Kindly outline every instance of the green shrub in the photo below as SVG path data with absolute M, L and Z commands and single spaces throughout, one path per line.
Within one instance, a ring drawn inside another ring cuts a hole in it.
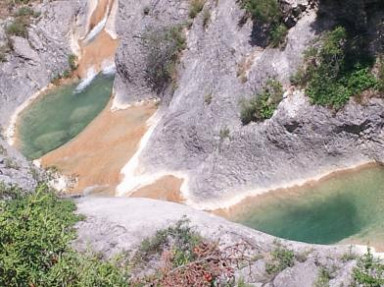
M 230 129 L 227 127 L 225 127 L 221 129 L 219 135 L 221 140 L 223 140 L 227 138 L 230 138 Z
M 277 243 L 277 247 L 273 250 L 271 254 L 272 256 L 272 262 L 267 263 L 266 266 L 266 270 L 268 274 L 275 274 L 280 272 L 289 267 L 293 267 L 294 265 L 294 252 L 291 250 Z
M 7 60 L 7 55 L 10 51 L 11 50 L 10 47 L 9 43 L 3 46 L 0 46 L 0 63 L 2 62 L 6 62 Z
M 7 185 L 3 182 L 0 182 L 0 212 L 2 212 L 2 208 L 1 203 L 4 199 L 11 199 L 19 197 L 22 193 L 21 189 L 16 186 L 11 186 Z
M 72 71 L 76 70 L 78 66 L 77 65 L 77 56 L 73 54 L 69 54 L 71 55 L 68 55 L 68 63 L 70 67 L 70 68 Z
M 280 25 L 276 25 L 271 29 L 270 36 L 270 42 L 271 46 L 276 48 L 283 44 L 284 44 L 288 31 L 287 27 L 283 24 L 278 24 Z
M 283 23 L 283 19 L 279 4 L 277 0 L 239 0 L 241 7 L 245 9 L 250 16 L 251 16 L 253 20 L 258 21 L 265 25 L 265 27 L 268 32 L 269 36 L 269 42 L 273 48 L 278 47 L 284 43 L 288 32 L 287 26 Z
M 277 0 L 241 0 L 240 2 L 242 7 L 252 16 L 252 18 L 262 22 L 266 24 L 270 24 L 279 22 L 281 18 L 281 12 Z
M 27 27 L 28 29 L 28 22 L 21 18 L 17 18 L 7 27 L 6 31 L 7 35 L 13 36 L 17 36 L 21 37 L 28 38 L 28 32 Z
M 199 234 L 195 232 L 193 227 L 191 227 L 187 219 L 183 218 L 174 225 L 162 230 L 157 231 L 154 236 L 143 240 L 139 249 L 134 256 L 134 264 L 139 265 L 149 261 L 150 257 L 156 254 L 161 254 L 164 248 L 171 248 L 172 252 L 172 264 L 176 267 L 187 264 L 195 259 L 193 250 L 202 240 Z
M 352 41 L 343 27 L 337 27 L 332 31 L 325 34 L 321 45 L 317 48 L 311 47 L 305 54 L 306 67 L 300 68 L 296 75 L 291 78 L 292 83 L 302 87 L 306 86 L 306 92 L 310 98 L 312 103 L 325 106 L 336 109 L 339 109 L 347 103 L 351 96 L 356 96 L 368 89 L 375 87 L 377 82 L 371 71 L 371 63 L 356 53 L 356 44 Z
M 314 287 L 329 287 L 329 283 L 331 279 L 332 278 L 330 273 L 326 268 L 322 267 L 319 270 L 317 279 L 316 280 L 314 283 Z
M 84 287 L 105 286 L 128 286 L 128 273 L 122 268 L 118 268 L 116 261 L 103 261 L 100 256 L 93 254 L 80 254 L 71 249 L 69 245 L 70 241 L 75 238 L 74 224 L 82 218 L 74 213 L 75 207 L 73 201 L 60 199 L 44 184 L 39 186 L 33 194 L 23 195 L 18 188 L 10 187 L 0 184 L 0 198 L 14 198 L 10 200 L 0 200 L 0 286 L 14 287 L 27 286 L 49 287 L 54 286 L 80 286 Z
M 27 6 L 26 6 L 19 8 L 15 14 L 16 17 L 36 17 L 39 15 L 33 9 Z
M 359 284 L 364 287 L 379 287 L 384 285 L 384 266 L 383 262 L 373 256 L 369 248 L 367 253 L 358 260 L 357 267 L 354 269 L 353 274 L 355 282 Z
M 258 94 L 249 100 L 243 101 L 241 107 L 241 112 L 240 117 L 243 124 L 244 125 L 248 124 L 253 121 L 255 122 L 260 121 L 271 118 L 278 105 L 281 101 L 283 97 L 283 92 L 282 85 L 278 81 L 270 79 L 266 83 L 261 93 Z
M 181 51 L 185 49 L 186 45 L 186 40 L 183 29 L 184 29 L 182 25 L 175 26 L 161 29 L 152 29 L 146 32 L 142 38 L 144 50 L 147 52 L 145 70 L 146 80 L 148 84 L 155 92 L 160 93 L 172 82 L 175 83 L 177 75 L 177 65 Z
M 41 284 L 41 275 L 48 272 L 66 249 L 67 251 L 67 244 L 75 236 L 73 225 L 80 218 L 72 213 L 75 208 L 72 202 L 59 200 L 55 195 L 49 192 L 47 187 L 44 185 L 38 188 L 36 193 L 32 194 L 9 201 L 2 202 L 0 218 L 0 228 L 2 231 L 0 234 L 0 263 L 0 286 L 20 286 Z
M 192 20 L 193 19 L 202 11 L 205 4 L 205 0 L 191 0 L 190 8 L 189 12 L 189 16 Z

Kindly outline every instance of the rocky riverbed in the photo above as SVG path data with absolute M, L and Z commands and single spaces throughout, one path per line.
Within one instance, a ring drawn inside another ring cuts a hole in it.
M 185 181 L 173 183 L 171 189 L 176 189 L 181 185 L 181 196 L 173 196 L 177 201 L 181 198 L 193 207 L 141 198 L 99 198 L 85 197 L 77 201 L 78 211 L 88 218 L 77 226 L 79 236 L 73 245 L 81 251 L 90 243 L 91 247 L 109 256 L 122 251 L 135 249 L 144 237 L 153 235 L 155 231 L 176 222 L 185 214 L 203 235 L 211 239 L 221 238 L 220 243 L 225 247 L 244 241 L 251 242 L 254 253 L 268 256 L 276 247 L 276 238 L 194 209 L 211 209 L 228 206 L 250 195 L 276 187 L 288 185 L 332 171 L 372 161 L 383 162 L 384 131 L 384 99 L 366 96 L 360 103 L 352 99 L 343 109 L 336 112 L 325 107 L 312 105 L 305 93 L 290 86 L 290 78 L 302 63 L 304 52 L 320 33 L 333 25 L 335 16 L 331 8 L 318 7 L 315 1 L 283 1 L 284 19 L 290 25 L 285 46 L 280 48 L 268 47 L 262 34 L 235 0 L 206 1 L 202 11 L 194 17 L 190 17 L 190 0 L 132 1 L 116 0 L 111 3 L 104 29 L 110 32 L 108 40 L 114 45 L 117 36 L 120 42 L 115 58 L 116 76 L 112 109 L 123 109 L 142 100 L 153 99 L 160 100 L 159 109 L 147 132 L 123 171 L 118 191 L 119 195 L 130 194 L 138 190 L 144 194 L 154 192 L 140 189 L 170 175 Z M 87 39 L 98 24 L 92 20 L 90 11 L 98 11 L 98 1 L 77 0 L 73 1 L 44 1 L 32 7 L 40 13 L 28 27 L 28 38 L 5 35 L 12 17 L 0 20 L 0 47 L 13 43 L 0 66 L 0 122 L 4 134 L 20 106 L 49 84 L 57 75 L 70 68 L 69 55 L 79 53 L 78 39 Z M 292 248 L 296 254 L 303 255 L 295 265 L 283 270 L 271 278 L 264 273 L 266 261 L 264 257 L 253 262 L 248 273 L 239 267 L 239 274 L 255 286 L 313 286 L 322 267 L 336 266 L 329 286 L 350 286 L 356 259 L 344 260 L 349 248 L 345 246 L 315 246 L 281 240 L 282 244 Z M 148 58 L 152 52 L 145 44 L 159 33 L 174 26 L 185 34 L 185 42 L 169 84 L 160 90 L 148 84 Z M 265 82 L 272 77 L 283 84 L 284 98 L 271 119 L 261 123 L 242 124 L 240 117 L 240 102 L 261 90 Z M 40 171 L 0 138 L 0 181 L 32 190 L 39 179 Z M 378 10 L 372 13 L 367 24 L 375 28 L 382 11 Z M 320 8 L 330 13 L 328 17 L 319 17 L 318 12 Z M 352 247 L 354 253 L 361 254 L 364 249 Z M 116 174 L 111 182 L 106 183 L 116 186 Z M 132 185 L 132 174 L 137 182 Z M 374 43 L 372 49 L 380 44 Z

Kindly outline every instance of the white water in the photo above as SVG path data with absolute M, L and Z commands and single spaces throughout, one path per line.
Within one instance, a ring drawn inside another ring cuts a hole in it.
M 92 67 L 87 71 L 87 75 L 80 83 L 76 88 L 75 92 L 78 93 L 82 92 L 87 86 L 89 86 L 94 79 L 97 75 L 98 74 L 95 68 L 93 67 Z
M 102 73 L 105 75 L 112 75 L 116 74 L 116 66 L 114 61 L 106 60 L 102 62 Z

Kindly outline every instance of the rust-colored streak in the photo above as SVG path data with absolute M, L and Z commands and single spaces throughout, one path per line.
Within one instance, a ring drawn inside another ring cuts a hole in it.
M 125 110 L 113 112 L 110 111 L 111 102 L 105 109 L 86 129 L 70 142 L 54 151 L 53 151 L 42 157 L 41 161 L 44 167 L 55 166 L 65 175 L 71 176 L 75 174 L 78 178 L 78 184 L 68 193 L 81 193 L 88 187 L 99 186 L 99 191 L 113 195 L 116 186 L 120 180 L 120 171 L 133 155 L 136 151 L 140 140 L 147 130 L 146 122 L 156 109 L 154 104 L 146 104 L 142 106 L 132 107 Z
M 102 70 L 102 65 L 105 60 L 113 62 L 116 50 L 120 41 L 112 39 L 110 35 L 104 30 L 103 30 L 93 41 L 86 45 L 81 45 L 82 49 L 82 54 L 79 61 L 78 66 L 77 72 L 78 76 L 83 78 L 87 76 L 87 72 L 89 68 L 94 67 L 95 70 L 98 71 Z
M 142 197 L 149 198 L 166 201 L 170 201 L 179 203 L 183 203 L 185 200 L 180 192 L 180 188 L 183 182 L 183 180 L 173 176 L 164 176 L 153 184 L 143 187 L 133 193 L 130 197 Z
M 92 30 L 105 16 L 108 10 L 108 8 L 112 7 L 113 3 L 113 1 L 111 0 L 99 0 L 99 2 L 96 8 L 91 17 L 90 21 L 90 25 L 89 30 Z

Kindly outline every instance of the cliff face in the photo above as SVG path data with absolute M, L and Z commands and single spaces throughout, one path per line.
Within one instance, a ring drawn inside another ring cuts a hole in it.
M 9 46 L 10 50 L 4 55 L 4 59 L 0 64 L 0 123 L 1 133 L 4 134 L 5 130 L 17 108 L 50 83 L 54 76 L 69 68 L 68 55 L 71 54 L 70 39 L 76 15 L 81 14 L 80 7 L 86 4 L 82 1 L 56 1 L 51 3 L 37 4 L 33 9 L 38 17 L 32 21 L 28 28 L 28 38 L 13 36 L 6 31 L 15 19 L 11 14 L 7 19 L 0 20 L 0 48 Z M 6 143 L 5 139 L 0 137 L 0 182 L 10 185 L 15 185 L 25 190 L 33 190 L 38 182 L 40 171 L 30 163 L 17 151 Z
M 203 208 L 214 208 L 217 202 L 252 189 L 262 189 L 287 184 L 299 179 L 312 177 L 328 171 L 372 160 L 384 161 L 383 149 L 384 139 L 381 128 L 384 123 L 383 101 L 379 99 L 369 99 L 363 105 L 351 102 L 337 113 L 322 107 L 310 105 L 308 99 L 299 91 L 290 90 L 289 79 L 301 63 L 303 53 L 320 33 L 334 24 L 333 17 L 320 17 L 310 2 L 305 1 L 303 8 L 297 0 L 287 4 L 287 12 L 293 7 L 302 7 L 289 32 L 285 49 L 266 48 L 262 32 L 257 30 L 250 19 L 244 21 L 244 12 L 234 0 L 207 1 L 202 12 L 196 17 L 187 32 L 187 48 L 183 51 L 177 73 L 177 80 L 173 90 L 168 89 L 159 94 L 163 101 L 160 112 L 161 118 L 140 158 L 142 166 L 148 174 L 182 172 L 189 177 L 187 195 L 190 204 Z M 125 1 L 120 6 L 120 16 L 136 11 L 139 16 L 120 19 L 130 31 L 119 31 L 122 43 L 117 59 L 118 73 L 118 79 L 124 78 L 124 86 L 119 79 L 116 86 L 116 104 L 128 103 L 134 100 L 159 96 L 145 87 L 145 81 L 137 79 L 137 67 L 145 67 L 144 55 L 126 48 L 132 43 L 138 46 L 146 25 L 173 25 L 187 20 L 188 14 L 182 8 L 174 9 L 176 5 L 184 5 L 179 1 L 157 1 L 153 7 L 149 2 Z M 262 123 L 252 123 L 243 127 L 240 118 L 240 101 L 250 97 L 262 88 L 264 82 L 270 78 L 275 78 L 283 84 L 286 91 L 285 98 L 272 118 Z M 159 15 L 172 15 L 167 23 L 155 12 L 162 11 Z M 142 11 L 148 6 L 152 12 L 145 15 Z M 205 9 L 210 15 L 208 22 L 204 19 Z M 321 5 L 321 11 L 328 10 Z
M 35 6 L 34 10 L 41 15 L 28 27 L 28 37 L 24 38 L 18 36 L 6 35 L 6 31 L 13 20 L 11 17 L 0 22 L 0 46 L 7 45 L 11 45 L 11 51 L 7 54 L 5 62 L 0 64 L 0 99 L 1 103 L 0 110 L 0 125 L 7 125 L 11 116 L 19 106 L 34 94 L 49 84 L 54 77 L 69 68 L 68 57 L 71 53 L 71 33 L 74 28 L 74 24 L 77 16 L 81 22 L 81 5 L 87 5 L 84 1 L 69 1 L 64 0 L 51 2 Z

